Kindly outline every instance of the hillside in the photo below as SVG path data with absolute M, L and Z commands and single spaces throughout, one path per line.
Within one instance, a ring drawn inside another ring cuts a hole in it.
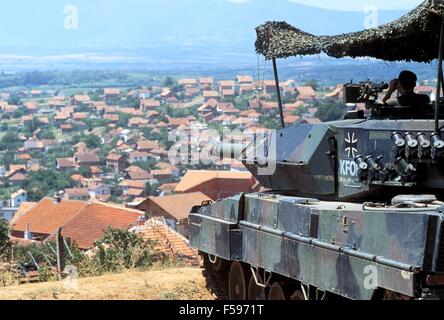
M 121 274 L 100 276 L 102 277 L 78 279 L 78 289 L 66 289 L 63 283 L 41 283 L 0 288 L 0 300 L 210 300 L 214 299 L 205 287 L 205 281 L 199 268 L 186 268 L 182 269 L 168 269 L 160 271 L 136 272 L 128 272 Z
M 9 69 L 19 61 L 33 66 L 42 64 L 53 67 L 52 63 L 56 62 L 58 66 L 67 61 L 75 65 L 84 63 L 107 64 L 115 63 L 154 67 L 172 63 L 180 66 L 184 63 L 189 65 L 227 63 L 234 64 L 255 61 L 254 56 L 255 27 L 269 20 L 284 20 L 314 34 L 334 34 L 362 30 L 366 14 L 362 11 L 348 12 L 316 8 L 291 2 L 287 0 L 256 0 L 241 4 L 223 0 L 171 0 L 167 1 L 155 0 L 134 0 L 122 1 L 118 0 L 96 1 L 77 0 L 72 2 L 78 9 L 78 30 L 68 30 L 64 28 L 64 6 L 58 2 L 46 0 L 33 3 L 23 0 L 0 4 L 0 19 L 3 25 L 0 29 L 2 68 Z M 379 23 L 384 23 L 400 17 L 407 10 L 393 11 L 380 10 L 378 14 Z

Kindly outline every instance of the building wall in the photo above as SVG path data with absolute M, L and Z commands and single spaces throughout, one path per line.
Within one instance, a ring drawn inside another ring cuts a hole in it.
M 178 232 L 183 236 L 188 237 L 189 235 L 188 219 L 186 219 L 179 221 L 154 203 L 145 203 L 143 207 L 138 207 L 138 209 L 144 211 L 148 216 L 159 217 L 164 217 L 168 225 L 173 229 Z
M 255 181 L 252 179 L 248 181 L 244 180 L 234 180 L 226 179 L 228 180 L 217 179 L 200 185 L 186 191 L 186 193 L 198 192 L 202 192 L 213 200 L 224 199 L 238 194 L 242 192 L 248 192 L 259 191 L 257 190 L 252 190 L 252 188 L 255 184 Z

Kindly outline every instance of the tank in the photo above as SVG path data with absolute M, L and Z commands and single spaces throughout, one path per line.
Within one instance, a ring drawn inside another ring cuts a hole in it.
M 443 299 L 444 293 L 444 135 L 441 123 L 441 97 L 442 77 L 438 76 L 436 102 L 417 112 L 419 106 L 389 107 L 379 105 L 376 98 L 387 86 L 370 82 L 352 83 L 344 85 L 344 96 L 347 103 L 365 102 L 368 112 L 357 110 L 348 113 L 342 120 L 314 125 L 300 124 L 269 133 L 247 145 L 217 145 L 212 152 L 217 155 L 241 160 L 245 166 L 269 192 L 242 194 L 212 203 L 207 202 L 192 208 L 189 217 L 190 243 L 202 255 L 208 287 L 221 298 L 236 300 L 326 300 L 344 299 L 365 300 L 396 299 Z M 325 53 L 331 56 L 368 56 L 390 60 L 429 61 L 438 58 L 438 73 L 442 74 L 443 35 L 441 29 L 444 6 L 443 1 L 427 1 L 398 21 L 372 30 L 334 37 L 315 37 L 283 23 L 270 22 L 258 28 L 257 51 L 276 64 L 276 59 L 301 54 Z M 374 42 L 395 48 L 382 53 L 375 49 Z M 412 43 L 424 36 L 429 43 L 424 48 Z M 422 18 L 423 26 L 418 29 L 407 28 Z M 275 67 L 276 84 L 280 83 Z M 279 88 L 277 84 L 278 100 L 280 104 Z

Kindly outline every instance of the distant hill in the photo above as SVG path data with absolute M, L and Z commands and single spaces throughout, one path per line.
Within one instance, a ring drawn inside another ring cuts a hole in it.
M 136 51 L 139 54 L 165 57 L 172 50 L 153 50 L 165 48 L 191 52 L 224 48 L 228 51 L 241 54 L 248 50 L 252 50 L 255 37 L 255 27 L 268 20 L 285 20 L 309 32 L 317 34 L 333 34 L 361 30 L 365 16 L 363 12 L 342 12 L 309 7 L 284 0 L 255 0 L 240 5 L 226 0 L 108 0 L 73 0 L 65 3 L 77 5 L 79 12 L 79 30 L 64 30 L 64 2 L 49 0 L 32 1 L 26 0 L 0 2 L 0 49 L 10 54 L 44 55 L 67 54 L 86 52 L 105 52 L 109 55 Z M 378 16 L 381 24 L 399 17 L 406 11 L 381 11 Z

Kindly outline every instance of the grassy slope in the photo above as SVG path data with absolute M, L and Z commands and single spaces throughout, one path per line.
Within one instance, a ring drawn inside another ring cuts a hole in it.
M 140 272 L 136 271 L 127 272 L 122 274 L 108 275 L 92 278 L 84 278 L 78 280 L 77 288 L 70 288 L 59 282 L 49 283 L 41 283 L 0 288 L 0 300 L 118 300 L 211 300 L 212 298 L 205 287 L 205 281 L 202 276 L 200 268 L 183 268 L 181 269 L 168 269 L 157 271 Z

